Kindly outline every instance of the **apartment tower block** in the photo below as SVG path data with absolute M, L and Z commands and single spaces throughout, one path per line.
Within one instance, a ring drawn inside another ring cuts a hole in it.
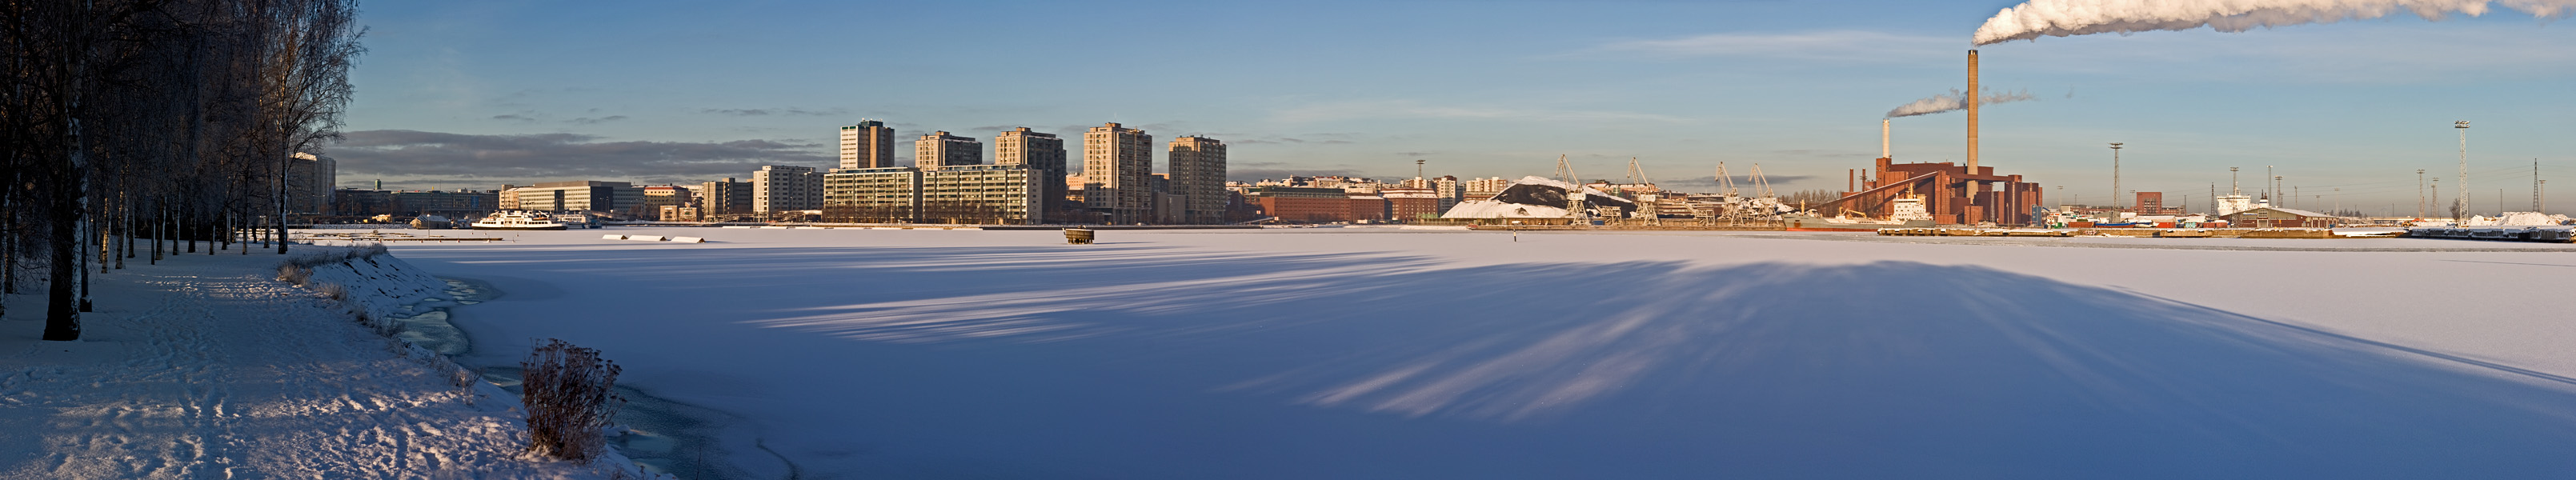
M 879 121 L 868 120 L 849 126 L 841 127 L 840 146 L 840 168 L 876 168 L 895 167 L 894 130 Z
M 1105 213 L 1107 222 L 1113 224 L 1130 224 L 1144 222 L 1150 218 L 1149 205 L 1152 194 L 1150 179 L 1152 172 L 1152 137 L 1141 130 L 1126 128 L 1117 123 L 1107 123 L 1103 126 L 1090 128 L 1084 135 L 1085 154 L 1082 175 L 1085 205 L 1095 211 Z
M 1170 193 L 1181 196 L 1184 203 L 1181 222 L 1192 224 L 1219 224 L 1226 208 L 1227 192 L 1224 185 L 1227 173 L 1227 147 L 1222 141 L 1199 136 L 1183 136 L 1170 142 L 1167 160 L 1169 167 Z
M 1025 126 L 1002 132 L 995 138 L 995 164 L 1018 166 L 1036 171 L 1041 183 L 1042 192 L 1039 197 L 1039 211 L 1033 213 L 1041 222 L 1056 223 L 1068 221 L 1058 205 L 1066 196 L 1067 159 L 1063 140 L 1055 135 L 1033 131 Z
M 753 191 L 753 211 L 765 215 L 773 212 L 821 209 L 823 197 L 822 193 L 823 181 L 821 176 L 813 167 L 787 166 L 762 166 L 752 177 Z
M 952 135 L 943 130 L 929 134 L 923 135 L 915 141 L 916 167 L 923 168 L 933 168 L 947 166 L 968 166 L 982 164 L 982 143 L 972 138 Z

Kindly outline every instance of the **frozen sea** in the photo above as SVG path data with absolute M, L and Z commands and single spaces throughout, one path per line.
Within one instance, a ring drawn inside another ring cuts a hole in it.
M 2561 246 L 2408 239 L 1881 239 L 1864 235 L 1507 233 L 1356 228 L 1101 232 L 1098 245 L 1067 245 L 1055 231 L 617 228 L 607 230 L 505 233 L 506 243 L 394 245 L 395 254 L 438 275 L 487 282 L 503 296 L 456 310 L 452 321 L 476 342 L 469 363 L 512 364 L 536 337 L 595 347 L 626 368 L 621 385 L 723 415 L 731 439 L 715 450 L 751 478 L 1344 479 L 1387 478 L 2559 478 L 2576 469 L 2575 315 L 2568 315 L 2576 254 Z M 601 233 L 706 236 L 705 245 L 603 240 Z

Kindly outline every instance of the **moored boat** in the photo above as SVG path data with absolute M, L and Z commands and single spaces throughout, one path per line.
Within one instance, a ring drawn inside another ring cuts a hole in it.
M 528 211 L 505 211 L 484 217 L 472 223 L 471 228 L 477 230 L 566 230 L 566 224 L 557 221 L 548 213 Z

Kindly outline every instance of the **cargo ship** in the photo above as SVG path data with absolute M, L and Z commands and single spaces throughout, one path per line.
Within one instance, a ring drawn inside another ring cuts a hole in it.
M 1936 226 L 1924 205 L 1924 198 L 1909 191 L 1904 195 L 1891 200 L 1891 215 L 1886 219 L 1848 216 L 1851 212 L 1833 217 L 1822 217 L 1805 213 L 1795 213 L 1782 216 L 1786 231 L 1828 232 L 1833 231 L 1860 232 L 1872 232 L 1884 228 L 1923 228 Z

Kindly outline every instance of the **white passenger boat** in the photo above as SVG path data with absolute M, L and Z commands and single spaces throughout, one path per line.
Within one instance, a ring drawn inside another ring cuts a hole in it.
M 566 230 L 566 224 L 557 221 L 548 213 L 527 211 L 504 211 L 485 217 L 471 224 L 471 229 L 482 230 Z

